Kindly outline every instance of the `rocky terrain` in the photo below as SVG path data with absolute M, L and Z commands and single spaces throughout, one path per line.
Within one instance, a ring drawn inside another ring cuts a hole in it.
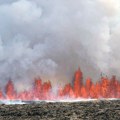
M 31 104 L 13 105 L 6 105 L 4 104 L 0 105 L 0 120 L 120 120 L 120 100 L 94 100 L 96 101 L 91 101 L 73 102 L 59 102 L 53 103 L 39 102 L 41 103 L 32 102 Z

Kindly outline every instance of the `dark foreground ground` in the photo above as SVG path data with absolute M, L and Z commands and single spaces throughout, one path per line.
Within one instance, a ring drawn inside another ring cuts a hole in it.
M 99 101 L 95 100 L 97 101 L 80 102 L 68 103 L 69 102 L 61 103 L 44 103 L 46 102 L 28 104 L 18 105 L 0 105 L 0 120 L 120 120 L 120 100 L 105 100 Z

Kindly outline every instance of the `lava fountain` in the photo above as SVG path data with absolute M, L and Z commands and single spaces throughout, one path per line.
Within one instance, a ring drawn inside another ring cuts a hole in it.
M 43 83 L 41 79 L 35 79 L 32 89 L 24 91 L 24 92 L 17 93 L 15 89 L 14 88 L 14 84 L 10 79 L 8 82 L 5 87 L 5 91 L 0 90 L 0 100 L 37 100 L 54 100 L 65 99 L 69 98 L 73 100 L 78 99 L 84 98 L 85 99 L 92 99 L 109 98 L 120 98 L 120 83 L 116 78 L 114 75 L 110 80 L 108 77 L 101 77 L 100 81 L 95 83 L 92 82 L 91 78 L 86 79 L 85 84 L 83 82 L 83 75 L 80 69 L 78 69 L 75 73 L 74 77 L 74 81 L 73 84 L 68 83 L 62 88 L 58 88 L 57 93 L 58 94 L 54 94 L 53 90 L 54 86 L 52 86 L 50 81 L 46 82 Z M 4 93 L 6 94 L 3 94 Z

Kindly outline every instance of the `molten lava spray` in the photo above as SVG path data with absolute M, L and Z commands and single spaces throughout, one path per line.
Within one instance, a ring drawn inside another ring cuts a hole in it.
M 78 69 L 75 73 L 74 79 L 74 83 L 71 85 L 70 83 L 65 85 L 64 88 L 62 88 L 58 89 L 57 94 L 54 94 L 53 90 L 54 86 L 51 86 L 51 85 L 50 81 L 44 83 L 43 84 L 41 79 L 36 79 L 31 90 L 18 93 L 15 91 L 14 86 L 11 80 L 8 82 L 5 88 L 5 95 L 2 94 L 2 91 L 0 91 L 0 99 L 3 100 L 23 100 L 52 100 L 65 99 L 67 98 L 72 99 L 89 98 L 93 99 L 104 98 L 120 98 L 120 82 L 117 81 L 114 75 L 111 79 L 110 79 L 106 77 L 101 77 L 101 80 L 98 82 L 94 84 L 93 82 L 92 84 L 91 78 L 87 79 L 85 85 L 83 82 L 82 73 L 80 69 Z

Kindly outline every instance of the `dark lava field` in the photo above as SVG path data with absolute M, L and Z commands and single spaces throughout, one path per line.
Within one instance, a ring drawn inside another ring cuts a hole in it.
M 33 102 L 30 104 L 25 104 L 9 105 L 1 104 L 0 107 L 0 120 L 120 120 L 120 100 L 96 100 L 94 101 L 89 101 L 71 102 L 48 102 L 50 103 L 45 102 L 41 102 L 39 103 Z

